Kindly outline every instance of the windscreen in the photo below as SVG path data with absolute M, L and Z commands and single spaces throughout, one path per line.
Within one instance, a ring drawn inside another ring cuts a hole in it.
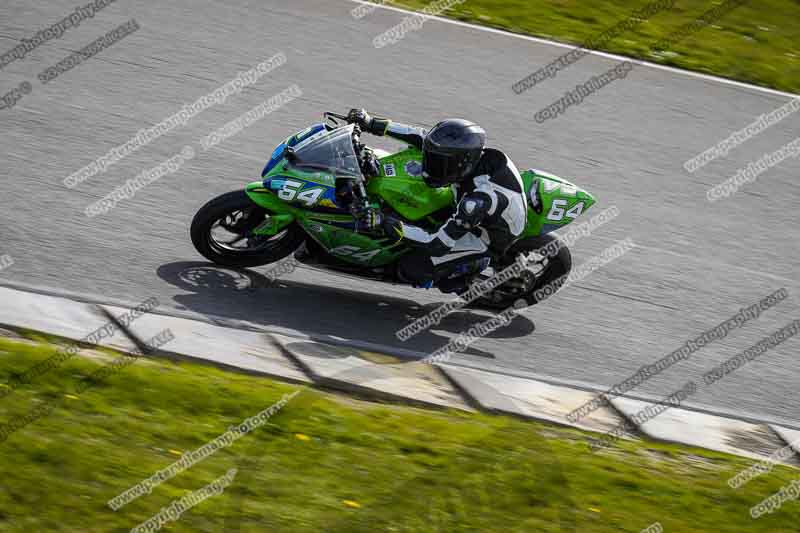
M 352 135 L 354 128 L 354 124 L 332 130 L 329 134 L 317 138 L 308 143 L 299 145 L 295 150 L 296 159 L 292 164 L 297 167 L 322 168 L 327 169 L 341 176 L 351 176 L 356 177 L 361 175 L 360 168 L 353 145 Z

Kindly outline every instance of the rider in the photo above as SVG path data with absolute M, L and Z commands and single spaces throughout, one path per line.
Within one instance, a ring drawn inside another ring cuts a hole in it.
M 422 177 L 427 185 L 435 188 L 449 186 L 453 188 L 457 205 L 455 213 L 433 233 L 390 216 L 384 216 L 383 227 L 386 233 L 406 240 L 417 248 L 416 252 L 404 256 L 400 262 L 399 274 L 404 281 L 426 288 L 435 285 L 441 290 L 459 292 L 466 288 L 464 284 L 468 276 L 483 271 L 489 264 L 490 250 L 501 255 L 522 233 L 526 223 L 527 201 L 521 176 L 512 161 L 501 151 L 485 147 L 486 135 L 484 129 L 472 122 L 460 119 L 449 119 L 438 123 L 430 131 L 371 116 L 363 109 L 352 109 L 349 114 L 350 121 L 359 125 L 362 130 L 380 136 L 387 135 L 415 146 L 423 152 Z

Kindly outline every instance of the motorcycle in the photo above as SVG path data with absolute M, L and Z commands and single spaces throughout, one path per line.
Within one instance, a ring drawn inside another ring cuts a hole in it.
M 214 264 L 238 268 L 259 266 L 276 262 L 294 253 L 299 262 L 312 267 L 382 282 L 404 283 L 397 273 L 398 260 L 413 249 L 403 240 L 389 239 L 382 230 L 363 223 L 365 213 L 388 213 L 412 224 L 430 229 L 437 228 L 451 216 L 455 207 L 455 196 L 451 187 L 431 188 L 422 180 L 422 152 L 411 145 L 392 154 L 362 144 L 358 126 L 348 122 L 348 116 L 325 112 L 325 122 L 313 125 L 289 137 L 275 148 L 261 174 L 261 179 L 211 200 L 198 210 L 191 224 L 191 239 L 198 252 Z M 525 254 L 528 268 L 475 300 L 471 306 L 493 309 L 507 308 L 522 299 L 529 305 L 537 303 L 535 292 L 569 273 L 571 266 L 571 252 L 551 233 L 575 220 L 595 203 L 593 196 L 566 180 L 541 170 L 531 169 L 521 173 L 528 202 L 526 227 L 520 238 L 502 254 L 494 253 L 490 260 L 491 267 L 479 272 L 464 274 L 473 283 L 486 280 Z M 542 253 L 545 248 L 554 252 Z

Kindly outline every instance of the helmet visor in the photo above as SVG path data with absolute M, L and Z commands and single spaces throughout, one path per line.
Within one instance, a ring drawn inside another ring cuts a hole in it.
M 459 180 L 462 176 L 461 160 L 464 156 L 440 153 L 426 149 L 423 156 L 423 173 L 433 182 L 441 183 L 442 186 Z

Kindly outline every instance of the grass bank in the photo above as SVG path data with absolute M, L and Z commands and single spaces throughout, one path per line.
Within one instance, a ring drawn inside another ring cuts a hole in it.
M 751 0 L 668 50 L 652 50 L 653 45 L 722 2 L 717 0 L 677 0 L 672 9 L 659 12 L 636 27 L 604 43 L 599 49 L 653 62 L 725 77 L 800 94 L 800 3 L 795 0 Z M 627 18 L 652 0 L 489 0 L 467 0 L 445 12 L 442 16 L 519 33 L 580 45 Z M 419 10 L 430 4 L 430 0 L 397 0 L 387 4 Z M 543 66 L 532 62 L 529 66 L 531 73 Z M 519 79 L 508 79 L 508 88 Z M 554 57 L 560 53 L 554 50 Z
M 157 513 L 161 508 L 237 468 L 234 481 L 219 494 L 186 511 L 179 521 L 168 524 L 167 531 L 374 532 L 542 532 L 637 533 L 656 521 L 669 533 L 709 531 L 723 533 L 788 531 L 800 522 L 800 505 L 790 501 L 772 515 L 752 521 L 748 509 L 798 476 L 798 471 L 780 467 L 734 491 L 725 481 L 752 462 L 712 452 L 657 443 L 629 442 L 592 455 L 587 449 L 585 432 L 509 418 L 367 402 L 201 365 L 142 359 L 75 396 L 75 384 L 120 355 L 109 351 L 90 351 L 77 356 L 0 400 L 0 423 L 12 423 L 39 405 L 54 405 L 49 414 L 12 433 L 0 446 L 0 531 L 126 531 Z M 301 392 L 268 419 L 266 424 L 116 511 L 106 506 L 108 500 L 195 449 L 300 388 Z M 55 353 L 53 340 L 34 336 L 38 343 L 0 339 L 0 379 L 2 383 Z

